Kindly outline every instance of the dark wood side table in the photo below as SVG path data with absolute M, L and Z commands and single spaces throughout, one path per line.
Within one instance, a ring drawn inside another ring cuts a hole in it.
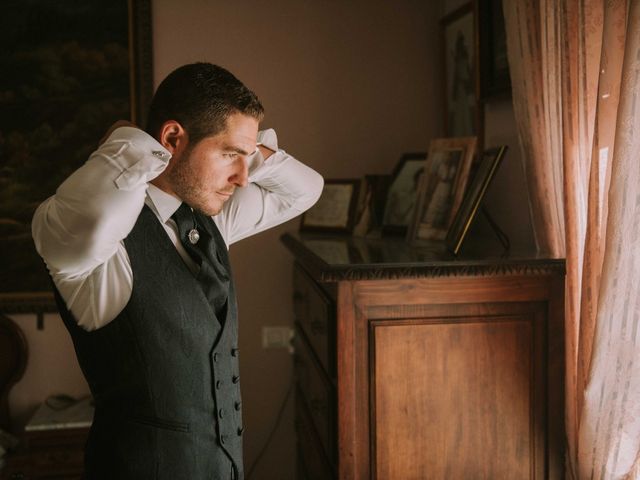
M 485 478 L 558 479 L 563 478 L 564 260 L 514 253 L 507 256 L 471 249 L 456 259 L 436 244 L 413 248 L 400 239 L 369 239 L 285 234 L 281 239 L 295 257 L 293 288 L 296 335 L 295 345 L 296 425 L 298 448 L 298 473 L 302 479 L 328 479 Z
M 94 407 L 91 397 L 76 399 L 62 395 L 49 397 L 36 411 L 27 424 L 19 446 L 7 459 L 7 464 L 3 473 L 5 479 L 80 479 L 83 473 L 84 451 L 94 413 Z
M 72 480 L 81 479 L 83 472 L 84 449 L 90 427 L 79 428 L 48 430 L 25 432 L 20 447 L 6 457 L 7 462 L 2 472 L 2 480 L 59 479 Z

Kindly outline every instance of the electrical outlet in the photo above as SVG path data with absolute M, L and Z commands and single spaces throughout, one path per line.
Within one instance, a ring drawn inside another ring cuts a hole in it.
M 285 348 L 289 349 L 291 346 L 291 342 L 294 333 L 293 329 L 286 327 L 266 326 L 262 328 L 262 346 L 264 349 Z

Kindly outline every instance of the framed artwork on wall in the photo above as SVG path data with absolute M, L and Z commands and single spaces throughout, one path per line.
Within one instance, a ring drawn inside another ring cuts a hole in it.
M 356 179 L 338 179 L 334 180 L 325 180 L 323 191 L 320 198 L 313 207 L 308 210 L 302 215 L 300 227 L 300 231 L 315 232 L 351 233 L 354 225 L 360 181 Z
M 480 139 L 483 137 L 483 114 L 482 105 L 479 99 L 479 68 L 476 5 L 474 0 L 463 5 L 445 16 L 441 21 L 444 67 L 445 108 L 445 134 L 449 137 L 460 137 L 475 136 Z
M 408 234 L 408 241 L 414 245 L 423 241 L 443 241 L 454 217 L 461 203 L 467 183 L 471 166 L 476 150 L 476 137 L 463 137 L 461 138 L 445 138 L 435 139 L 431 141 L 427 159 L 424 165 L 424 172 L 418 188 L 418 194 L 413 218 Z
M 480 97 L 483 101 L 495 98 L 511 96 L 511 83 L 507 53 L 506 32 L 501 0 L 478 0 L 478 20 L 480 67 Z
M 4 26 L 0 35 L 4 47 L 0 53 L 3 74 L 0 80 L 0 109 L 3 113 L 0 119 L 0 263 L 2 270 L 0 280 L 0 310 L 5 313 L 55 311 L 50 283 L 44 264 L 33 248 L 30 225 L 35 208 L 49 196 L 68 175 L 84 163 L 110 125 L 123 118 L 141 124 L 152 94 L 151 35 L 150 0 L 98 0 L 90 2 L 27 0 L 23 2 L 11 2 L 3 7 Z

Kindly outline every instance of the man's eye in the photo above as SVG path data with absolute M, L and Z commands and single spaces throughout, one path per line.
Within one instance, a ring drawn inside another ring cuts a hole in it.
M 232 153 L 224 153 L 223 156 L 229 158 L 235 158 L 239 155 L 235 152 L 230 152 Z

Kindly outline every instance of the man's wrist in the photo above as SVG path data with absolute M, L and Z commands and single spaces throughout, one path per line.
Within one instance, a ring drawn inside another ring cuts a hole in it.
M 138 128 L 137 126 L 129 121 L 125 120 L 118 120 L 109 128 L 103 137 L 99 141 L 98 145 L 102 145 L 111 135 L 115 130 L 121 127 L 129 127 Z
M 266 161 L 269 157 L 275 153 L 275 151 L 261 144 L 259 146 L 258 144 L 258 149 L 262 155 L 264 161 L 265 160 Z

